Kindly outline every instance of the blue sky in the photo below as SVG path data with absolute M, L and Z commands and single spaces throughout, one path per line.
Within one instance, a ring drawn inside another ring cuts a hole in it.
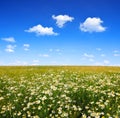
M 120 22 L 120 1 L 118 0 L 56 0 L 51 0 L 53 1 L 47 0 L 0 0 L 0 65 L 111 65 L 120 66 L 120 31 L 119 29 L 120 25 L 119 20 Z

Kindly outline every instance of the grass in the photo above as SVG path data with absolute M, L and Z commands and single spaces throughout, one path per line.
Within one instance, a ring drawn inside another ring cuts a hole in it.
M 120 67 L 105 67 L 73 66 L 24 66 L 26 67 L 20 66 L 11 66 L 6 67 L 2 66 L 0 68 L 0 118 L 44 118 L 92 118 L 119 118 L 120 116 Z

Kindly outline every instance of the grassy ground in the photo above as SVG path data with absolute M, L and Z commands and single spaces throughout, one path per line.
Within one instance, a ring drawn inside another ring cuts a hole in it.
M 112 118 L 110 117 L 116 118 L 120 118 L 120 67 L 100 67 L 78 66 L 27 66 L 23 67 L 21 66 L 15 67 L 10 66 L 6 67 L 0 67 L 0 118 L 22 118 L 20 117 L 26 118 L 30 117 L 31 118 L 88 118 L 86 117 L 93 118 Z

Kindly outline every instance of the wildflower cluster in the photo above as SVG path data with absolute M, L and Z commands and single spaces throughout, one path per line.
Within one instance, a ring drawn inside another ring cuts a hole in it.
M 11 117 L 18 118 L 95 118 L 120 118 L 120 71 L 104 71 L 98 72 L 78 71 L 70 69 L 70 67 L 63 67 L 65 68 L 57 67 L 4 67 L 4 72 L 2 66 L 0 69 L 0 117 L 3 118 L 13 118 Z

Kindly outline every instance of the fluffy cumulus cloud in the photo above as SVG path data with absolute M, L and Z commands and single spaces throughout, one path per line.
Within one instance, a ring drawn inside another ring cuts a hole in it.
M 96 48 L 97 51 L 101 51 L 103 49 L 99 48 Z
M 89 58 L 94 58 L 94 55 L 85 53 L 84 52 L 83 56 Z
M 104 60 L 104 62 L 103 60 L 104 64 L 109 64 L 111 62 L 108 60 Z
M 114 50 L 113 53 L 115 54 L 112 54 L 116 57 L 120 56 L 120 54 L 119 50 Z
M 5 38 L 2 38 L 2 40 L 5 40 L 3 41 L 14 43 L 15 41 L 14 37 L 9 37 Z
M 32 61 L 35 63 L 38 63 L 39 61 L 40 60 L 36 59 Z
M 14 50 L 16 46 L 17 45 L 7 45 L 5 50 L 6 52 L 10 52 L 10 53 L 14 52 Z
M 104 54 L 99 55 L 102 57 L 103 57 L 107 56 Z
M 94 59 L 90 58 L 89 60 L 90 62 L 94 62 Z
M 120 54 L 117 54 L 117 53 L 113 55 L 116 57 L 120 56 Z
M 24 31 L 31 33 L 36 33 L 38 35 L 56 35 L 58 34 L 54 32 L 52 27 L 43 27 L 43 26 L 39 24 L 37 25 L 32 27 L 27 30 Z
M 112 52 L 116 53 L 119 53 L 119 50 L 115 50 Z
M 92 17 L 94 18 L 89 17 L 82 23 L 80 23 L 80 30 L 84 32 L 91 32 L 89 33 L 94 32 L 102 32 L 106 30 L 106 27 L 104 27 L 100 24 L 104 22 L 99 18 L 95 17 Z
M 34 59 L 32 65 L 39 65 L 39 61 L 40 62 L 38 59 Z
M 74 18 L 69 16 L 70 15 L 57 15 L 59 16 L 52 15 L 52 17 L 55 21 L 56 19 L 56 23 L 59 28 L 62 28 L 63 27 L 65 23 L 70 22 L 71 22 L 75 19 Z
M 38 56 L 42 57 L 46 57 L 46 58 L 50 56 L 47 54 L 41 54 Z
M 27 51 L 29 50 L 30 45 L 28 44 L 23 44 L 24 50 Z

